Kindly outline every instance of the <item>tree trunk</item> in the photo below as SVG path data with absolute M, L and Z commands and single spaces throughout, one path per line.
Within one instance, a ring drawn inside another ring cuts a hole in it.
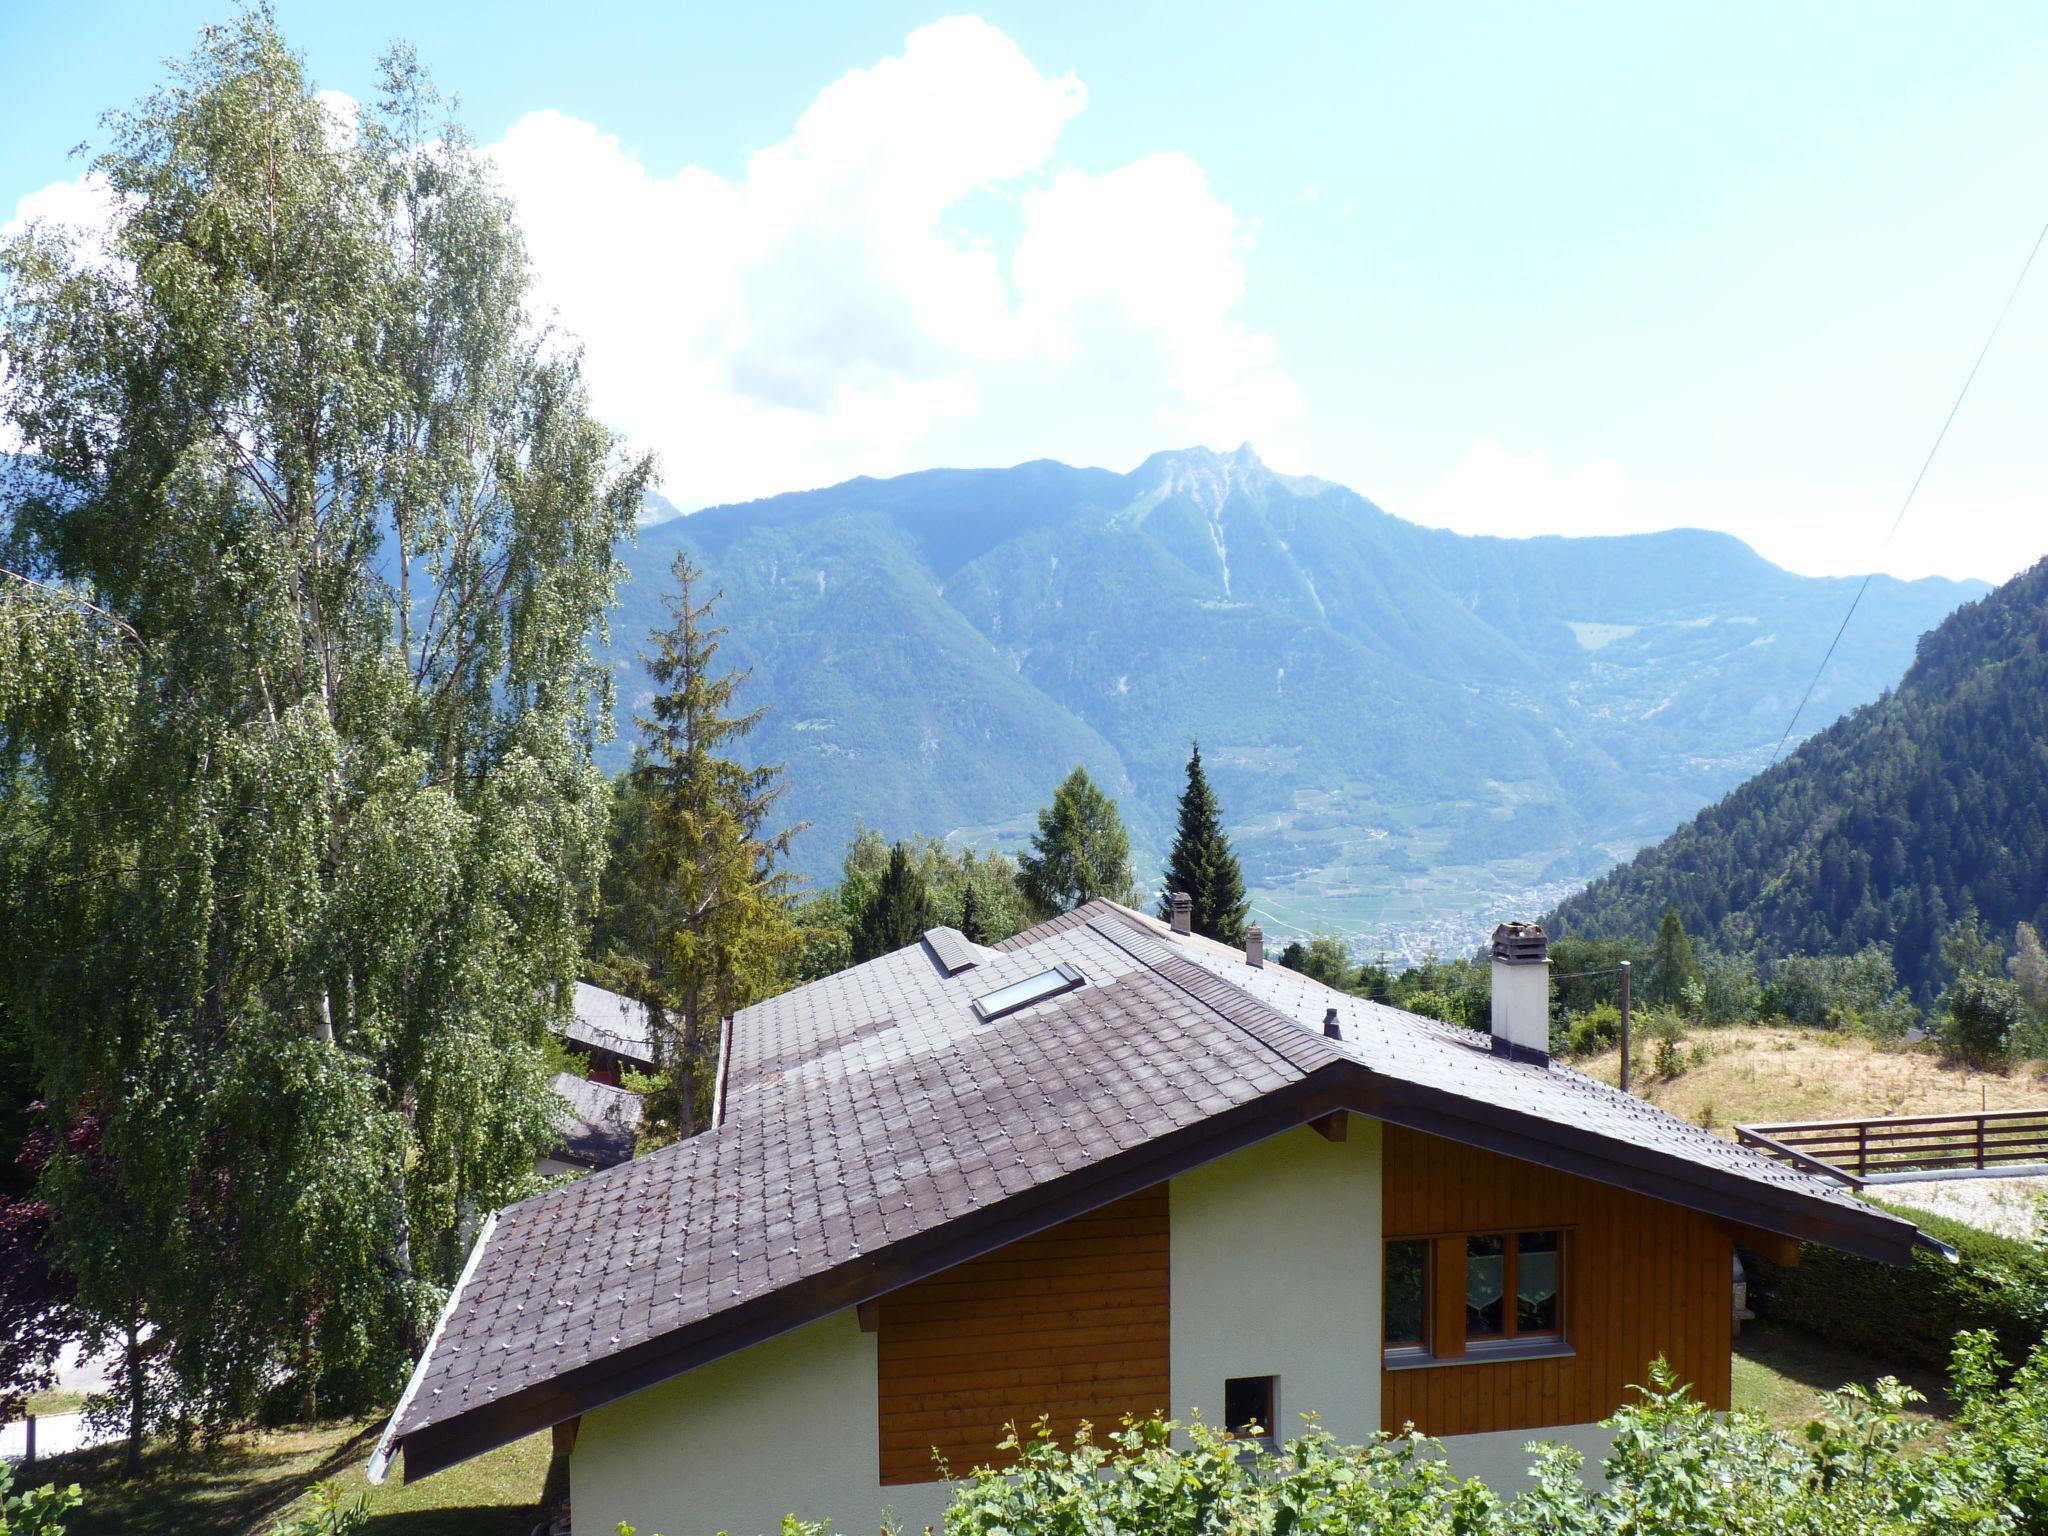
M 312 1423 L 317 1415 L 314 1334 L 313 1318 L 310 1309 L 301 1319 L 298 1368 L 300 1383 L 298 1414 L 301 1423 Z
M 126 1330 L 125 1356 L 129 1405 L 129 1426 L 124 1467 L 130 1477 L 140 1476 L 142 1468 L 142 1451 L 145 1422 L 145 1387 L 142 1354 L 138 1324 L 131 1319 Z

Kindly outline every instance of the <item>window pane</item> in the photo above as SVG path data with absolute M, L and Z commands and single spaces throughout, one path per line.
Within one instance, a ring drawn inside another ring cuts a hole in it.
M 1274 1376 L 1227 1379 L 1225 1383 L 1225 1415 L 1227 1426 L 1233 1433 L 1240 1435 L 1272 1435 L 1274 1431 Z
M 1556 1333 L 1559 1327 L 1559 1233 L 1553 1231 L 1522 1233 L 1518 1238 L 1517 1285 L 1517 1331 L 1521 1333 Z
M 1427 1243 L 1422 1241 L 1399 1241 L 1386 1244 L 1385 1273 L 1385 1342 L 1389 1344 L 1421 1345 L 1426 1339 Z
M 1467 1238 L 1467 1338 L 1497 1336 L 1505 1331 L 1505 1282 L 1506 1238 L 1499 1236 Z

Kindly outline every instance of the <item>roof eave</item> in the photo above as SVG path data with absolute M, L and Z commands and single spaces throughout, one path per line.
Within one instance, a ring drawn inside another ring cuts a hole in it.
M 1861 1211 L 1523 1113 L 1510 1111 L 1372 1072 L 1354 1061 L 1327 1065 L 1272 1093 L 783 1288 L 442 1421 L 395 1437 L 409 1479 L 425 1476 L 983 1254 L 1334 1111 L 1350 1111 L 1615 1186 L 1741 1224 L 1903 1267 L 1926 1240 L 1910 1222 L 1874 1209 Z

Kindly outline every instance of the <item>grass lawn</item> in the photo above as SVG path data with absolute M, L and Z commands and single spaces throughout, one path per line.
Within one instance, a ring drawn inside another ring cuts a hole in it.
M 75 1391 L 50 1391 L 30 1397 L 26 1405 L 26 1411 L 42 1417 L 77 1412 L 82 1408 L 86 1399 L 86 1394 Z
M 1895 1375 L 1929 1399 L 1913 1411 L 1913 1418 L 1946 1419 L 1952 1410 L 1940 1377 L 1917 1369 L 1905 1369 L 1847 1351 L 1803 1333 L 1761 1320 L 1746 1323 L 1734 1346 L 1732 1400 L 1734 1407 L 1756 1409 L 1782 1428 L 1801 1425 L 1821 1412 L 1820 1394 L 1851 1383 L 1869 1385 L 1884 1375 Z
M 150 1452 L 149 1476 L 132 1482 L 122 1477 L 120 1447 L 103 1448 L 42 1461 L 24 1483 L 79 1482 L 86 1504 L 66 1525 L 69 1536 L 260 1536 L 297 1507 L 315 1481 L 337 1479 L 351 1497 L 367 1493 L 374 1536 L 527 1536 L 538 1518 L 537 1506 L 549 1459 L 549 1436 L 542 1433 L 457 1466 L 415 1485 L 368 1486 L 364 1470 L 382 1423 L 365 1419 L 237 1435 L 181 1459 L 167 1448 Z

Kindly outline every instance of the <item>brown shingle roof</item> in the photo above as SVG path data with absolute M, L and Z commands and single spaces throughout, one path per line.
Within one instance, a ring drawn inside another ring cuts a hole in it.
M 919 944 L 741 1011 L 731 1023 L 724 1114 L 719 1128 L 501 1212 L 391 1428 L 416 1476 L 936 1270 L 1302 1120 L 1347 1107 L 1635 1187 L 1765 1227 L 1897 1256 L 1908 1251 L 1914 1229 L 1837 1191 L 1576 1074 L 1495 1057 L 1480 1036 L 1346 996 L 1106 903 L 1089 903 L 950 972 Z M 1090 984 L 987 1025 L 975 1018 L 971 999 L 1058 963 L 1078 966 Z M 1344 1038 L 1322 1036 L 1323 1012 L 1337 1006 Z

